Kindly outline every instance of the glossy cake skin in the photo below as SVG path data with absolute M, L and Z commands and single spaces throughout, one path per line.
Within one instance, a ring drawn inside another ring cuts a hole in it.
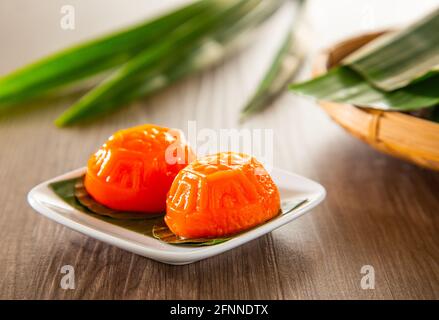
M 270 176 L 259 162 L 254 158 L 244 154 L 228 152 L 203 157 L 191 163 L 177 175 L 172 185 L 167 198 L 167 212 L 165 218 L 165 222 L 173 233 L 184 238 L 221 237 L 237 233 L 258 225 L 278 215 L 280 211 L 280 198 L 278 190 Z
M 118 131 L 89 159 L 84 183 L 87 191 L 95 200 L 104 205 L 115 210 L 151 213 L 163 212 L 166 208 L 166 195 L 177 173 L 195 158 L 194 154 L 181 138 L 179 131 L 153 125 L 144 125 Z

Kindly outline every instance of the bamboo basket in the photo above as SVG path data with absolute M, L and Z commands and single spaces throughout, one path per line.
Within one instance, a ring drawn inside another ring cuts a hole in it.
M 439 171 L 439 124 L 403 113 L 360 108 L 350 104 L 346 104 L 320 101 L 319 103 L 331 118 L 353 135 L 364 141 L 378 150 L 427 168 Z M 317 76 L 327 72 L 329 68 L 338 64 L 342 59 L 368 42 L 379 36 L 385 32 L 377 32 L 363 35 L 346 40 L 323 52 L 316 61 L 313 68 L 313 75 Z

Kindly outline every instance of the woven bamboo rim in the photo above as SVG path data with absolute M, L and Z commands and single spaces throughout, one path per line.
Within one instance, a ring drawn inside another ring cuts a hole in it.
M 335 121 L 353 135 L 359 138 L 378 150 L 427 168 L 439 171 L 439 124 L 399 112 L 384 112 L 378 110 L 359 108 L 354 105 L 320 101 L 320 104 L 331 117 Z M 314 65 L 313 72 L 314 76 L 326 73 L 329 68 L 337 64 L 349 54 L 385 32 L 376 32 L 355 37 L 342 42 L 321 53 Z

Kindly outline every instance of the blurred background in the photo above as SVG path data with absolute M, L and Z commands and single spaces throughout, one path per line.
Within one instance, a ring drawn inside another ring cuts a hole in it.
M 77 0 L 68 1 L 56 0 L 40 3 L 36 7 L 32 0 L 19 0 L 17 1 L 4 1 L 0 4 L 1 26 L 0 40 L 2 41 L 2 59 L 8 62 L 1 65 L 0 73 L 4 74 L 37 58 L 85 39 L 89 39 L 124 26 L 127 26 L 192 1 L 184 0 L 149 1 L 135 0 L 127 0 L 123 2 L 115 0 L 96 0 L 88 2 Z M 306 4 L 306 20 L 313 32 L 313 36 L 310 42 L 314 48 L 324 48 L 346 37 L 360 32 L 392 27 L 407 23 L 420 17 L 433 9 L 438 5 L 438 1 L 432 0 L 422 0 L 414 2 L 409 0 L 401 0 L 396 3 L 389 0 L 359 0 L 354 6 L 350 0 L 336 0 L 332 1 L 318 0 L 308 0 Z M 60 25 L 60 8 L 65 5 L 73 5 L 76 11 L 76 30 L 61 30 Z M 271 36 L 261 40 L 262 44 L 259 49 L 275 41 Z M 276 24 L 283 24 L 279 20 Z

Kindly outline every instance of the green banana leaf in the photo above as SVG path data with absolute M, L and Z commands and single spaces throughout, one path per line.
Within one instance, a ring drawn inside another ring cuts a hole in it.
M 80 177 L 52 183 L 50 187 L 54 192 L 68 204 L 82 212 L 101 217 L 105 220 L 109 218 L 116 220 L 135 220 L 156 219 L 164 216 L 164 213 L 148 214 L 133 212 L 116 211 L 100 204 L 90 197 L 83 186 L 84 175 Z
M 166 221 L 161 221 L 161 222 L 153 226 L 152 233 L 155 238 L 161 241 L 169 244 L 178 245 L 204 246 L 209 246 L 225 242 L 231 239 L 233 237 L 211 238 L 193 238 L 191 239 L 181 238 L 172 233 L 172 232 L 168 227 L 165 222 Z
M 420 111 L 410 112 L 409 114 L 413 115 L 413 116 L 428 120 L 435 122 L 439 122 L 439 105 L 437 105 L 432 107 L 419 110 Z
M 0 110 L 54 90 L 66 85 L 86 78 L 124 63 L 154 44 L 161 41 L 165 35 L 187 21 L 196 19 L 205 13 L 214 11 L 223 6 L 221 0 L 203 0 L 177 10 L 153 20 L 78 46 L 62 51 L 16 71 L 0 79 Z
M 242 0 L 240 1 L 225 1 L 223 7 L 196 20 L 188 22 L 173 33 L 164 41 L 146 50 L 124 65 L 109 78 L 92 90 L 70 108 L 55 121 L 58 126 L 70 125 L 80 121 L 96 118 L 126 104 L 135 99 L 152 93 L 174 82 L 185 75 L 198 71 L 205 66 L 206 55 L 213 55 L 205 48 L 215 46 L 216 50 L 227 52 L 225 46 L 240 35 L 241 31 L 258 25 L 279 8 L 284 1 L 280 0 L 267 2 L 259 0 Z M 210 62 L 214 62 L 220 59 L 224 54 L 220 54 L 214 59 L 207 57 Z
M 96 219 L 136 232 L 148 236 L 153 237 L 152 232 L 153 226 L 159 223 L 163 220 L 163 217 L 156 217 L 141 219 L 134 219 L 130 218 L 122 219 L 112 217 L 94 213 L 80 203 L 75 195 L 75 185 L 78 181 L 83 179 L 83 177 L 76 178 L 55 182 L 49 185 L 53 192 L 65 202 L 77 210 Z
M 81 205 L 89 210 L 94 213 L 103 216 L 110 217 L 116 219 L 129 219 L 127 220 L 136 219 L 149 219 L 164 216 L 164 212 L 155 213 L 149 214 L 140 213 L 136 212 L 127 212 L 114 210 L 103 205 L 95 200 L 87 191 L 84 184 L 84 177 L 82 177 L 74 180 L 74 195 L 76 199 Z M 51 187 L 56 189 L 56 183 Z M 60 183 L 63 185 L 63 182 Z
M 114 225 L 148 236 L 153 237 L 169 244 L 196 246 L 206 246 L 215 245 L 224 242 L 237 236 L 218 238 L 182 239 L 172 234 L 164 222 L 163 214 L 156 215 L 116 211 L 109 209 L 103 212 L 101 211 L 103 206 L 99 207 L 85 203 L 78 198 L 84 197 L 82 187 L 84 176 L 55 182 L 49 185 L 55 194 L 68 204 L 77 210 L 87 215 Z M 282 202 L 280 215 L 286 214 L 297 209 L 309 200 L 305 199 L 303 200 L 288 200 Z M 94 211 L 98 207 L 98 212 Z
M 290 85 L 289 89 L 295 93 L 312 97 L 320 100 L 354 104 L 361 107 L 373 108 L 382 110 L 399 111 L 411 111 L 435 105 L 439 103 L 439 74 L 427 78 L 400 89 L 390 92 L 386 92 L 379 89 L 370 84 L 356 72 L 345 66 L 341 66 L 332 69 L 327 73 L 321 76 L 306 82 L 297 84 Z
M 155 238 L 169 244 L 180 245 L 194 245 L 201 246 L 212 245 L 224 242 L 238 236 L 243 233 L 247 232 L 249 230 L 228 237 L 210 238 L 195 238 L 189 239 L 181 238 L 172 233 L 173 232 L 169 229 L 164 221 L 160 222 L 162 223 L 156 224 L 153 228 L 152 233 Z M 279 215 L 270 220 L 275 219 L 282 215 L 289 213 L 297 209 L 307 202 L 309 200 L 306 199 L 302 200 L 290 200 L 282 201 L 281 205 L 281 209 Z M 253 228 L 257 228 L 257 226 Z
M 434 107 L 431 113 L 430 118 L 431 121 L 439 123 L 439 105 Z
M 362 75 L 369 82 L 375 86 L 385 91 L 392 91 L 404 87 L 419 78 L 423 78 L 426 76 L 434 76 L 435 72 L 429 72 L 439 67 L 439 7 L 426 17 L 406 28 L 400 31 L 385 34 L 369 43 L 352 54 L 343 60 L 342 64 L 347 65 Z

